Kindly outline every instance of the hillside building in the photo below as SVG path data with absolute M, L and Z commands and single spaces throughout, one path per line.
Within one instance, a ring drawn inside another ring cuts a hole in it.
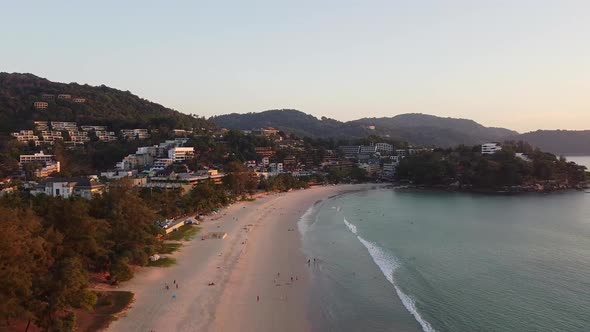
M 194 147 L 175 147 L 168 150 L 168 158 L 173 160 L 175 162 L 181 162 L 191 158 L 194 156 Z
M 491 155 L 496 153 L 497 152 L 502 150 L 502 147 L 497 143 L 486 143 L 481 145 L 481 153 L 485 155 Z
M 49 104 L 46 102 L 41 101 L 37 101 L 33 103 L 34 108 L 35 108 L 39 110 L 44 110 L 48 108 Z

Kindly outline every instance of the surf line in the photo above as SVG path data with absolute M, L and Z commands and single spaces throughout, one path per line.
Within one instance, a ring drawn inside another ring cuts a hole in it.
M 348 229 L 352 232 L 368 251 L 374 262 L 380 269 L 385 277 L 393 286 L 399 298 L 405 307 L 414 317 L 421 326 L 424 332 L 436 332 L 432 325 L 421 316 L 417 309 L 415 300 L 410 296 L 404 293 L 395 282 L 394 275 L 395 271 L 401 266 L 397 258 L 386 251 L 382 248 L 375 244 L 362 238 L 357 232 L 357 227 L 343 218 L 343 220 Z

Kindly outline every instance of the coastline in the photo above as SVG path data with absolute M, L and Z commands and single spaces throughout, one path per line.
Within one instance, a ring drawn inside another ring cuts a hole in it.
M 252 202 L 238 202 L 207 218 L 202 224 L 202 233 L 225 231 L 228 235 L 224 240 L 202 240 L 198 237 L 187 243 L 174 256 L 179 263 L 169 268 L 142 268 L 133 279 L 118 288 L 135 293 L 135 301 L 130 308 L 111 324 L 109 331 L 268 331 L 303 331 L 311 329 L 308 317 L 309 285 L 309 274 L 305 256 L 301 249 L 302 244 L 298 224 L 301 217 L 315 202 L 347 192 L 382 187 L 380 184 L 357 184 L 353 185 L 323 186 L 264 196 Z M 179 289 L 165 290 L 165 283 L 172 285 L 175 280 L 179 285 Z

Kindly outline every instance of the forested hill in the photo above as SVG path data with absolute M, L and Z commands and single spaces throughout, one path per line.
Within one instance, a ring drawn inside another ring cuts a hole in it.
M 555 154 L 568 155 L 590 155 L 590 130 L 577 131 L 563 130 L 540 130 L 531 132 L 512 137 L 513 140 L 523 140 L 539 148 L 544 151 L 550 152 Z
M 75 121 L 81 124 L 107 125 L 113 129 L 128 128 L 156 128 L 164 125 L 170 128 L 197 128 L 210 126 L 209 122 L 204 119 L 179 112 L 141 98 L 128 91 L 117 90 L 103 85 L 99 86 L 82 85 L 75 83 L 57 83 L 31 74 L 9 73 L 0 73 L 0 132 L 4 132 L 28 128 L 32 128 L 32 121 Z M 85 98 L 85 103 L 74 103 L 72 99 L 57 99 L 57 94 L 67 94 L 74 98 Z M 49 103 L 47 110 L 38 110 L 33 107 L 35 101 L 44 101 Z M 55 95 L 55 99 L 42 99 L 43 94 Z
M 371 134 L 391 137 L 396 140 L 406 141 L 416 145 L 433 146 L 452 146 L 462 144 L 470 145 L 482 143 L 488 141 L 499 141 L 508 136 L 518 135 L 517 132 L 505 129 L 485 127 L 471 120 L 438 117 L 424 114 L 404 114 L 389 118 L 366 118 L 348 122 L 343 122 L 323 117 L 319 119 L 311 115 L 295 110 L 271 110 L 258 113 L 232 114 L 217 116 L 210 119 L 219 126 L 235 129 L 248 129 L 271 126 L 284 131 L 304 136 L 346 138 L 364 137 Z

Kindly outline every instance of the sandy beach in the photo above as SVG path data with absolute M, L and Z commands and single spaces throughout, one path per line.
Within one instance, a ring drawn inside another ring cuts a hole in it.
M 307 313 L 309 265 L 301 250 L 301 240 L 297 225 L 301 216 L 316 202 L 342 192 L 361 189 L 368 185 L 341 185 L 319 187 L 266 196 L 251 202 L 236 203 L 209 217 L 202 224 L 201 234 L 212 232 L 227 232 L 227 237 L 222 240 L 211 239 L 201 240 L 200 236 L 185 244 L 174 256 L 178 264 L 168 268 L 142 268 L 131 281 L 121 285 L 118 289 L 132 291 L 135 295 L 134 303 L 120 318 L 111 324 L 110 331 L 309 331 Z M 165 289 L 166 283 L 170 286 L 170 290 Z

